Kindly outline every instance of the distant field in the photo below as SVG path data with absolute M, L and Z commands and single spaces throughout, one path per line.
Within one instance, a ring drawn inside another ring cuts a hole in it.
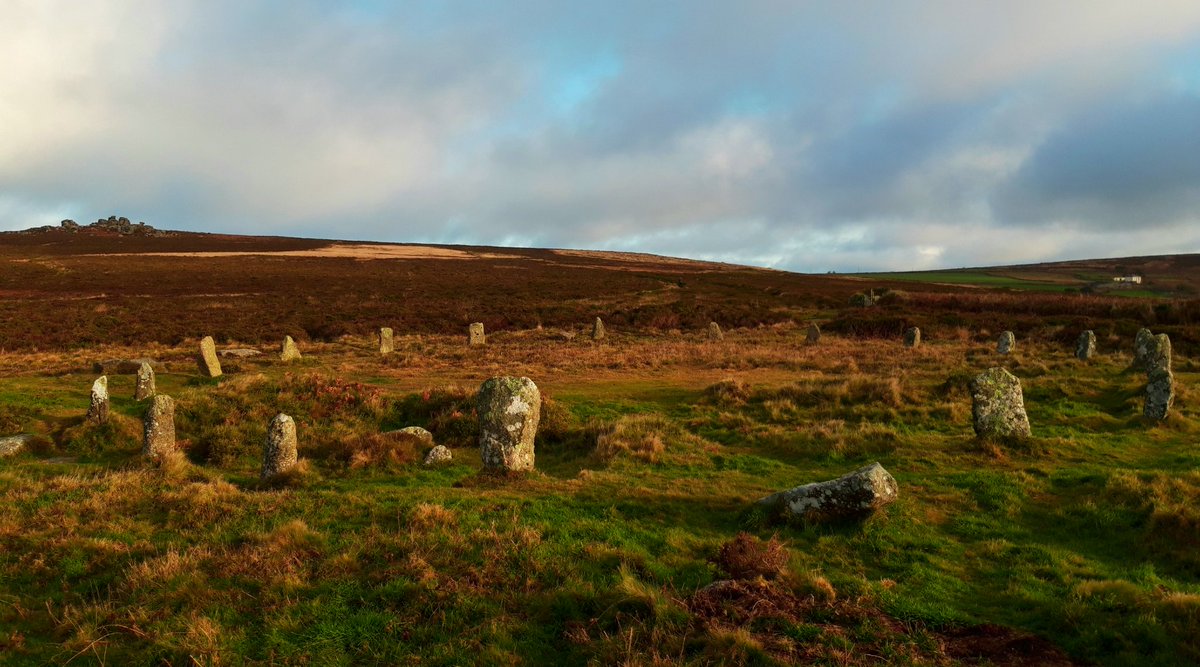
M 969 271 L 937 271 L 935 272 L 894 272 L 863 274 L 858 274 L 859 277 L 886 280 L 909 281 L 936 284 L 969 285 L 1038 291 L 1061 292 L 1074 288 L 1079 289 L 1077 285 L 1023 279 L 1000 275 Z

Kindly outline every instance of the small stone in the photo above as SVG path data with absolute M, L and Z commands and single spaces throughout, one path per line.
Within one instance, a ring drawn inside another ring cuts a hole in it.
M 1155 338 L 1153 333 L 1146 327 L 1139 329 L 1135 336 L 1134 347 L 1134 366 L 1141 368 L 1145 368 L 1151 351 L 1155 344 Z
M 601 340 L 605 338 L 606 332 L 604 323 L 600 317 L 596 317 L 594 321 L 591 336 L 593 340 Z
M 1086 361 L 1091 359 L 1095 355 L 1096 349 L 1096 336 L 1093 330 L 1086 330 L 1081 333 L 1076 343 L 1075 355 L 1077 359 Z
M 434 442 L 433 434 L 424 428 L 415 426 L 410 426 L 398 430 L 387 432 L 388 435 L 394 434 L 408 436 L 418 439 L 422 443 L 427 446 L 432 446 Z
M 707 331 L 708 340 L 716 342 L 723 341 L 724 337 L 722 330 L 718 323 L 714 322 L 710 322 Z
M 297 438 L 295 422 L 290 416 L 280 413 L 270 422 L 265 446 L 261 478 L 268 479 L 287 471 L 296 465 L 298 457 L 297 452 Z
M 21 451 L 33 440 L 33 436 L 28 434 L 21 434 L 12 436 L 0 437 L 0 458 L 16 455 Z
M 479 422 L 481 458 L 485 469 L 508 471 L 533 470 L 535 462 L 534 444 L 540 418 L 541 400 L 540 391 L 531 379 L 523 377 L 496 377 L 483 382 L 478 394 L 477 409 Z
M 94 382 L 91 390 L 90 401 L 90 405 L 86 417 L 88 421 L 98 424 L 103 424 L 108 421 L 109 411 L 109 398 L 107 388 L 107 376 L 102 376 Z
M 1166 419 L 1175 398 L 1173 374 L 1169 367 L 1161 367 L 1150 371 L 1145 391 L 1144 416 L 1148 419 L 1159 421 Z
M 155 395 L 144 416 L 143 429 L 144 436 L 142 453 L 145 457 L 156 458 L 175 450 L 176 445 L 174 415 L 175 409 L 175 404 L 172 398 L 166 395 Z
M 1015 346 L 1015 336 L 1012 331 L 1005 331 L 999 337 L 997 345 L 997 353 L 1003 355 L 1007 355 L 1011 353 Z
M 156 391 L 155 373 L 152 366 L 148 363 L 143 362 L 138 370 L 136 377 L 135 392 L 135 400 L 140 401 L 153 397 Z
M 222 369 L 218 358 L 216 352 L 215 344 L 211 336 L 206 336 L 201 340 L 198 361 L 200 373 L 206 377 L 215 378 L 222 375 Z
M 970 386 L 973 402 L 973 425 L 976 435 L 980 437 L 1028 437 L 1031 433 L 1030 425 L 1023 403 L 1023 393 L 1019 379 L 1003 368 L 993 367 L 971 380 Z
M 281 346 L 279 357 L 282 362 L 288 362 L 298 360 L 303 358 L 295 342 L 289 334 L 286 336 Z
M 423 463 L 426 466 L 432 466 L 449 462 L 453 459 L 452 451 L 444 445 L 437 445 L 430 450 L 426 456 Z
M 1156 335 L 1148 346 L 1144 367 L 1147 373 L 1151 373 L 1156 370 L 1162 369 L 1171 370 L 1172 366 L 1172 347 L 1170 339 L 1166 333 Z
M 766 510 L 772 520 L 787 522 L 816 522 L 857 518 L 867 515 L 896 500 L 898 496 L 898 487 L 894 478 L 877 462 L 836 479 L 807 484 L 774 494 L 757 501 L 756 505 Z
M 469 325 L 469 346 L 481 346 L 486 344 L 486 337 L 483 323 L 476 322 Z
M 391 354 L 394 350 L 394 339 L 393 330 L 389 327 L 381 327 L 378 334 L 379 348 L 379 354 L 384 355 Z
M 806 343 L 810 345 L 815 345 L 820 341 L 821 335 L 821 330 L 817 323 L 814 322 L 809 324 L 806 335 Z
M 916 348 L 920 346 L 921 342 L 921 330 L 917 327 L 909 327 L 904 334 L 904 346 L 911 348 Z

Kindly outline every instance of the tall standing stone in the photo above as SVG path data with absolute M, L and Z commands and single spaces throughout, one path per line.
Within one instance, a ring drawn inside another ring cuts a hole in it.
M 593 340 L 601 340 L 605 338 L 606 334 L 604 323 L 600 317 L 596 317 L 594 321 L 591 336 Z
M 1153 333 L 1147 328 L 1143 327 L 1136 332 L 1134 343 L 1134 367 L 1145 368 L 1151 351 L 1155 344 L 1155 338 Z
M 150 363 L 146 362 L 142 362 L 138 369 L 136 374 L 135 393 L 135 400 L 140 401 L 153 397 L 156 391 L 155 373 Z
M 1171 342 L 1168 335 L 1164 333 L 1154 336 L 1147 349 L 1144 365 L 1146 372 L 1150 373 L 1158 369 L 1172 370 L 1172 349 Z
M 290 335 L 286 335 L 282 343 L 279 356 L 280 360 L 284 362 L 288 362 L 301 359 L 302 356 L 294 340 Z
M 394 352 L 394 343 L 393 330 L 389 327 L 381 327 L 378 334 L 379 344 L 379 351 L 381 355 L 386 355 Z
M 1075 352 L 1075 356 L 1079 359 L 1085 361 L 1090 359 L 1095 355 L 1096 349 L 1096 336 L 1093 330 L 1086 330 L 1081 333 L 1077 341 Z
M 469 324 L 469 346 L 481 346 L 486 344 L 486 337 L 483 323 L 477 322 Z
M 92 386 L 90 394 L 90 403 L 86 418 L 89 421 L 98 424 L 105 424 L 108 420 L 110 406 L 107 385 L 107 376 L 102 376 L 95 380 Z
M 724 336 L 721 328 L 717 322 L 713 321 L 708 325 L 707 334 L 710 341 L 718 342 L 724 340 Z
M 166 395 L 155 395 L 144 416 L 143 431 L 144 436 L 142 453 L 144 457 L 156 458 L 175 450 L 176 443 L 174 418 L 175 404 L 172 398 Z
M 973 425 L 976 435 L 982 437 L 1027 437 L 1031 433 L 1029 421 L 1023 403 L 1023 393 L 1019 379 L 1003 368 L 993 367 L 970 381 L 970 389 L 973 401 Z
M 813 322 L 809 324 L 806 335 L 806 343 L 810 345 L 815 345 L 820 341 L 821 335 L 821 330 L 817 323 Z
M 533 470 L 535 460 L 534 443 L 540 418 L 541 398 L 538 388 L 530 378 L 505 376 L 492 378 L 482 383 L 477 400 L 477 409 L 479 421 L 481 458 L 485 469 L 504 471 Z
M 997 353 L 1003 355 L 1007 355 L 1011 353 L 1015 346 L 1015 336 L 1012 331 L 1004 331 L 999 337 L 997 345 Z
M 289 470 L 297 464 L 297 439 L 295 421 L 289 416 L 280 412 L 271 422 L 268 429 L 261 474 L 261 479 L 268 479 Z
M 200 353 L 198 359 L 199 369 L 202 375 L 212 378 L 218 377 L 222 375 L 222 369 L 216 351 L 215 344 L 211 336 L 206 336 L 201 340 L 200 347 Z
M 904 334 L 904 346 L 911 348 L 916 348 L 920 346 L 921 342 L 921 330 L 917 327 L 909 327 Z
M 1159 367 L 1150 371 L 1145 391 L 1144 416 L 1148 419 L 1159 421 L 1166 420 L 1174 399 L 1174 381 L 1173 374 L 1169 367 Z

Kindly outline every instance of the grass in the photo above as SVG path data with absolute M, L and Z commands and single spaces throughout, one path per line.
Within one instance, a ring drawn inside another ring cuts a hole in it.
M 235 363 L 219 381 L 197 381 L 189 347 L 158 347 L 153 354 L 168 365 L 157 384 L 178 401 L 177 428 L 187 458 L 158 465 L 142 463 L 132 376 L 111 377 L 114 423 L 100 429 L 81 423 L 92 377 L 76 353 L 15 353 L 7 361 L 26 372 L 0 378 L 4 424 L 46 437 L 43 447 L 0 463 L 0 645 L 7 664 L 790 664 L 948 664 L 983 659 L 1032 663 L 1193 664 L 1200 659 L 1200 489 L 1195 364 L 1177 353 L 1177 413 L 1161 427 L 1144 424 L 1127 354 L 1108 351 L 1086 365 L 1071 359 L 1072 346 L 1022 339 L 1014 356 L 996 357 L 990 341 L 934 340 L 913 351 L 894 341 L 864 341 L 827 334 L 818 346 L 803 346 L 803 326 L 729 330 L 724 343 L 708 343 L 700 332 L 675 336 L 611 331 L 604 346 L 536 331 L 494 335 L 485 349 L 469 350 L 458 336 L 397 336 L 398 362 L 373 355 L 369 337 L 303 345 L 303 365 L 282 365 L 268 355 Z M 481 380 L 504 371 L 531 376 L 547 396 L 537 447 L 539 473 L 506 481 L 480 477 L 471 400 Z M 878 459 L 901 485 L 898 502 L 859 524 L 782 528 L 745 523 L 750 502 L 778 489 L 834 477 Z M 1023 382 L 1035 437 L 1026 443 L 983 445 L 972 439 L 964 379 L 992 364 L 1008 366 Z M 255 481 L 266 424 L 278 410 L 295 416 L 308 473 L 287 486 L 268 489 Z M 423 426 L 455 451 L 452 465 L 423 469 L 419 444 L 382 440 L 378 433 L 407 425 Z M 99 358 L 137 356 L 138 349 L 108 347 L 91 352 Z M 705 588 L 733 575 L 738 583 Z

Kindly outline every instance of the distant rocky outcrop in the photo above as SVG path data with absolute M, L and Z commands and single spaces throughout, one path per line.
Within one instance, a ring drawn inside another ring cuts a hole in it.
M 73 220 L 68 219 L 62 220 L 58 226 L 49 225 L 31 228 L 16 233 L 21 234 L 29 234 L 54 232 L 69 233 L 84 233 L 93 232 L 114 233 L 125 236 L 171 237 L 179 234 L 177 232 L 160 230 L 143 222 L 132 223 L 127 217 L 110 216 L 87 225 L 81 225 Z

